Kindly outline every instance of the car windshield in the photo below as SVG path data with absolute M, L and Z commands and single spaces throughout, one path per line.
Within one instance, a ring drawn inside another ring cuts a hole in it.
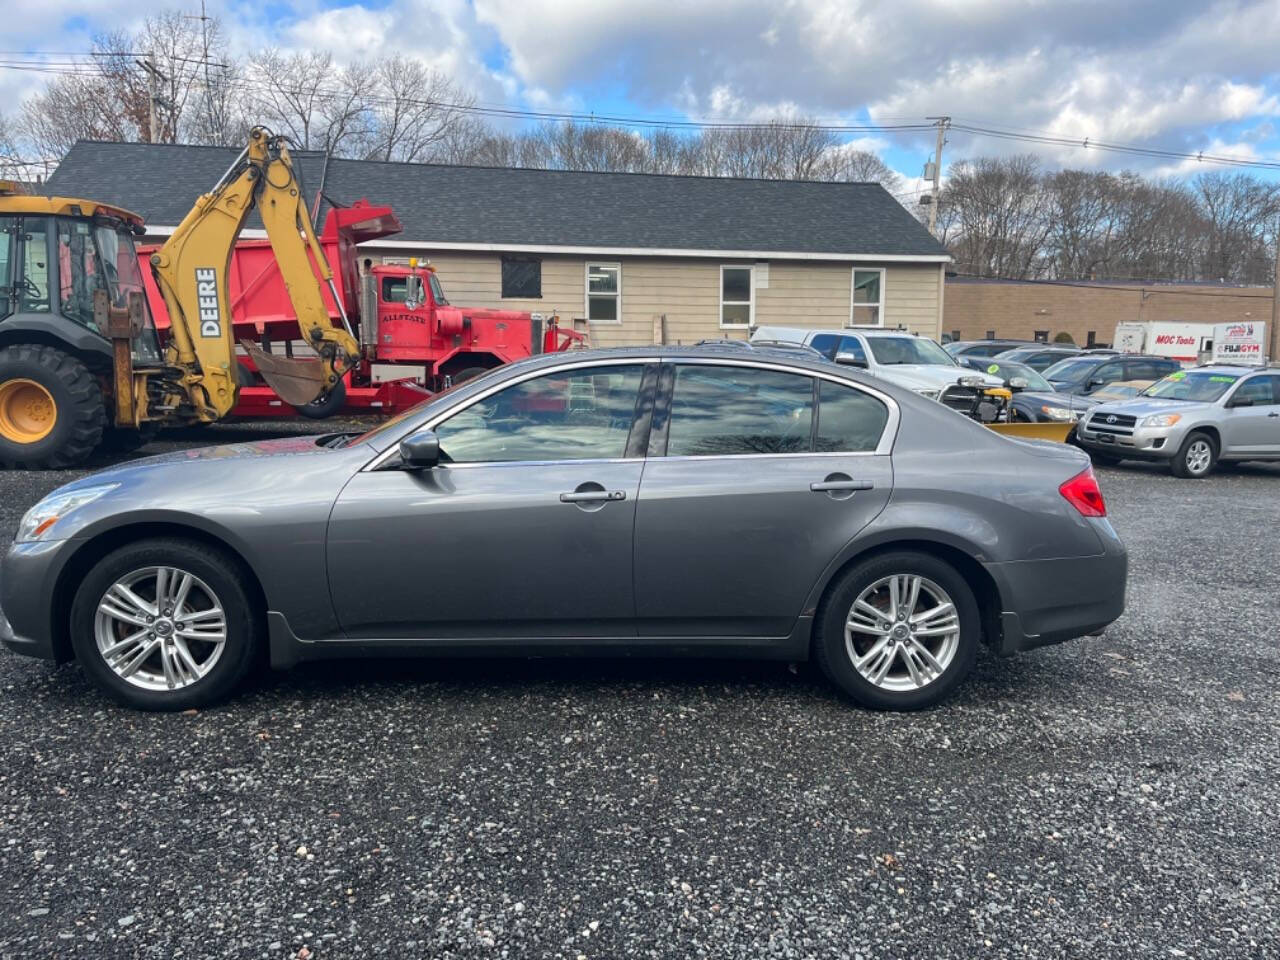
M 955 366 L 956 362 L 944 349 L 931 340 L 921 337 L 896 336 L 892 337 L 868 336 L 867 340 L 876 362 L 883 365 L 917 364 Z
M 1059 361 L 1044 370 L 1043 375 L 1046 380 L 1053 382 L 1065 382 L 1072 383 L 1081 381 L 1100 363 L 1097 359 L 1072 358 Z
M 1053 387 L 1043 376 L 1027 365 L 1009 360 L 989 360 L 983 359 L 966 364 L 973 368 L 998 377 L 1007 382 L 1015 378 L 1024 378 L 1027 382 L 1025 389 L 1036 391 L 1052 391 Z
M 1240 378 L 1236 375 L 1216 373 L 1205 371 L 1176 371 L 1147 389 L 1142 396 L 1193 402 L 1212 402 L 1217 400 Z

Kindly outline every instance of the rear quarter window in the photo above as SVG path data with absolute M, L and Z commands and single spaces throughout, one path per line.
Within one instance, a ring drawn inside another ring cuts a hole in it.
M 888 419 L 888 410 L 883 402 L 862 391 L 824 380 L 820 381 L 819 392 L 818 422 L 815 437 L 815 451 L 820 452 L 872 452 L 877 448 Z

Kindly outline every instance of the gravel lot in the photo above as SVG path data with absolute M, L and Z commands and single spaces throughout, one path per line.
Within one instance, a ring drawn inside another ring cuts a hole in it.
M 1100 472 L 1114 522 L 1131 549 L 1130 612 L 1103 637 L 1002 661 L 984 655 L 959 698 L 932 712 L 904 717 L 851 709 L 805 667 L 710 662 L 391 662 L 311 665 L 260 681 L 230 705 L 195 715 L 145 715 L 118 708 L 94 693 L 74 665 L 57 668 L 0 651 L 0 957 L 905 957 L 1263 957 L 1280 955 L 1280 658 L 1275 624 L 1280 468 L 1245 468 L 1198 483 L 1131 466 Z M 71 474 L 0 474 L 0 536 L 6 546 L 24 509 Z M 147 451 L 314 427 L 310 424 L 219 425 L 155 442 Z

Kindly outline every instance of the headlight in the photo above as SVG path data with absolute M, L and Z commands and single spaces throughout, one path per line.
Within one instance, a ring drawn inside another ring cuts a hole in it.
M 1068 421 L 1074 418 L 1071 410 L 1065 408 L 1047 405 L 1042 405 L 1039 410 L 1046 416 L 1055 421 Z
M 932 400 L 937 400 L 940 394 L 940 391 L 935 389 L 917 389 L 916 392 L 920 395 Z
M 15 539 L 19 542 L 27 542 L 42 539 L 62 519 L 75 510 L 99 498 L 119 486 L 119 483 L 109 483 L 50 495 L 30 509 L 21 520 Z
M 1140 426 L 1145 427 L 1155 427 L 1160 428 L 1173 426 L 1180 421 L 1182 415 L 1174 413 L 1175 414 L 1165 414 L 1151 415 L 1144 418 L 1141 422 Z

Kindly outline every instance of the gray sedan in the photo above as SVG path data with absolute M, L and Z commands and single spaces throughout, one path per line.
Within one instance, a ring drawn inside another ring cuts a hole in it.
M 2 569 L 0 637 L 14 651 L 60 661 L 74 658 L 101 688 L 125 703 L 153 710 L 206 705 L 233 692 L 260 653 L 279 669 L 307 659 L 376 655 L 628 653 L 759 657 L 791 661 L 813 658 L 840 689 L 864 706 L 922 708 L 950 694 L 971 668 L 980 642 L 1005 655 L 1099 631 L 1122 613 L 1127 561 L 1084 453 L 1065 446 L 1007 440 L 912 392 L 796 352 L 702 348 L 638 348 L 548 355 L 502 367 L 444 393 L 367 433 L 213 447 L 137 461 L 65 485 L 28 511 Z

